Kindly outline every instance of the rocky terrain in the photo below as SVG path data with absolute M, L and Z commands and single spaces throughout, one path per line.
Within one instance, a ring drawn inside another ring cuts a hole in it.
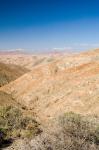
M 57 130 L 57 119 L 65 113 L 68 112 L 74 112 L 78 114 L 85 115 L 99 115 L 99 49 L 95 49 L 97 50 L 92 50 L 85 52 L 74 54 L 64 54 L 34 55 L 23 54 L 9 55 L 2 54 L 0 57 L 0 61 L 1 63 L 0 68 L 1 70 L 4 62 L 8 66 L 14 65 L 19 66 L 26 69 L 24 72 L 20 67 L 19 72 L 19 76 L 16 77 L 15 73 L 15 79 L 9 83 L 0 87 L 0 93 L 6 93 L 6 95 L 11 95 L 12 99 L 8 99 L 9 103 L 13 100 L 15 103 L 24 107 L 26 112 L 24 113 L 35 114 L 36 121 L 39 121 L 45 131 L 43 136 L 44 136 L 50 132 L 51 134 Z M 18 75 L 18 71 L 14 71 L 12 66 L 12 72 L 16 72 Z M 2 98 L 0 98 L 0 103 L 2 103 Z M 27 141 L 22 141 L 18 140 L 23 143 Z M 30 149 L 33 149 L 33 144 L 32 146 Z M 24 149 L 28 149 L 30 148 L 22 148 Z M 14 74 L 12 76 L 14 79 Z M 36 147 L 35 149 L 39 150 Z M 33 142 L 36 143 L 37 141 Z

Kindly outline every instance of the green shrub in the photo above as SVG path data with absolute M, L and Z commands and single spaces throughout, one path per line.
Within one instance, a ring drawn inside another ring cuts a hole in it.
M 32 118 L 25 116 L 24 116 L 19 108 L 15 108 L 11 106 L 6 106 L 8 107 L 0 107 L 0 136 L 1 134 L 0 138 L 0 142 L 1 144 L 3 140 L 16 138 L 20 137 L 25 138 L 25 137 L 27 138 L 28 137 L 29 138 L 34 136 L 35 135 L 40 133 L 42 131 L 39 128 L 39 124 Z

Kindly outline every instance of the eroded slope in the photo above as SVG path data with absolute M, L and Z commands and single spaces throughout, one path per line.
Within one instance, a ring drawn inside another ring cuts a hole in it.
M 17 79 L 16 81 L 12 82 L 8 85 L 1 88 L 0 90 L 5 91 L 10 94 L 11 93 L 17 101 L 19 103 L 26 106 L 31 111 L 35 112 L 39 119 L 44 123 L 57 117 L 63 113 L 69 111 L 73 111 L 79 113 L 88 114 L 92 113 L 99 114 L 99 60 L 99 52 L 98 50 L 96 51 L 91 51 L 87 53 L 78 54 L 70 56 L 63 56 L 58 59 L 56 59 L 53 61 L 36 67 L 30 72 Z

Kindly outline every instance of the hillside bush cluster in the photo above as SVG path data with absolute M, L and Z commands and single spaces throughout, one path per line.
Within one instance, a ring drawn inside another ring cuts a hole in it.
M 32 118 L 25 116 L 23 114 L 19 108 L 17 108 L 10 106 L 6 106 L 8 107 L 0 107 L 0 146 L 6 142 L 6 141 L 10 141 L 17 138 L 31 138 L 35 135 L 39 134 L 41 131 L 39 127 L 38 121 L 37 123 L 36 120 Z
M 38 147 L 37 150 L 41 149 L 42 150 L 99 150 L 99 117 L 95 116 L 83 116 L 79 114 L 75 114 L 75 113 L 70 112 L 65 114 L 63 114 L 65 115 L 59 118 L 60 129 L 57 129 L 57 133 L 53 134 L 55 135 L 50 134 L 52 135 L 47 134 L 41 137 L 41 136 L 36 140 L 39 141 L 36 146 Z M 35 142 L 34 143 L 35 145 Z
M 91 116 L 87 115 L 88 116 L 83 116 L 79 114 L 71 113 L 73 112 L 65 113 L 63 116 L 59 117 L 58 124 L 58 126 L 54 126 L 57 128 L 53 134 L 51 132 L 47 133 L 46 131 L 42 132 L 39 126 L 38 122 L 35 121 L 35 119 L 28 117 L 24 116 L 20 109 L 9 106 L 5 107 L 0 107 L 0 147 L 2 147 L 7 141 L 19 138 L 25 140 L 25 139 L 29 139 L 28 144 L 29 147 L 31 144 L 31 150 L 33 149 L 38 150 L 99 150 L 99 117 L 95 116 Z

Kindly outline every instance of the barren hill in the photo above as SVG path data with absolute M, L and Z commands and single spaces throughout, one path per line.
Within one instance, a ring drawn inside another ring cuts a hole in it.
M 3 54 L 1 55 L 0 53 L 0 62 L 11 65 L 14 64 L 12 65 L 16 65 L 24 67 L 30 70 L 34 69 L 33 68 L 42 64 L 45 64 L 51 62 L 55 59 L 58 59 L 59 56 L 54 55 L 50 54 L 49 55 L 47 54 L 34 54 L 36 55 L 32 54 L 20 54 L 22 53 L 16 54 L 12 54 L 6 53 L 8 54 Z
M 36 113 L 37 116 L 40 120 L 45 122 L 53 119 L 57 117 L 61 114 L 68 111 L 73 111 L 78 113 L 89 114 L 99 114 L 99 60 L 99 50 L 93 50 L 95 51 L 91 51 L 83 53 L 71 55 L 64 55 L 48 63 L 42 64 L 34 68 L 29 72 L 7 85 L 0 88 L 0 90 L 7 92 L 8 94 L 12 94 L 18 103 L 25 105 L 28 109 Z

